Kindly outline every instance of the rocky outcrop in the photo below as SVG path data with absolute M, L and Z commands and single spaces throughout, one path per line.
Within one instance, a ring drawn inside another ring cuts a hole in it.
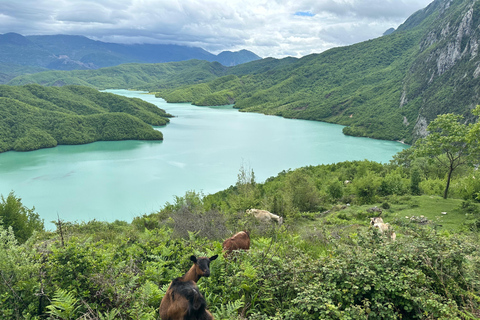
M 428 123 L 426 118 L 420 115 L 419 116 L 414 127 L 414 133 L 413 131 L 414 140 L 417 140 L 418 138 L 422 138 L 427 136 L 428 132 L 427 129 Z
M 437 115 L 448 112 L 466 114 L 470 105 L 480 103 L 480 90 L 474 89 L 479 87 L 474 80 L 480 77 L 480 64 L 478 52 L 480 44 L 480 8 L 475 0 L 452 1 L 448 0 L 437 0 L 432 3 L 438 9 L 433 26 L 425 35 L 419 44 L 419 53 L 406 76 L 399 104 L 402 109 L 407 103 L 413 103 L 418 111 L 418 115 L 412 132 L 413 140 L 427 135 L 426 127 Z

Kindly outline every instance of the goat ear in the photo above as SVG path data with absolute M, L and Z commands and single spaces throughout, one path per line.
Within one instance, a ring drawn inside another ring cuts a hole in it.
M 197 262 L 197 259 L 193 254 L 190 258 L 191 261 L 195 263 Z
M 218 258 L 218 255 L 219 254 L 215 255 L 209 258 L 210 261 L 212 261 Z

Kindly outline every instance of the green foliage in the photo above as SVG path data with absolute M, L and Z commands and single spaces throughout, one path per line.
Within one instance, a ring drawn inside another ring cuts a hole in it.
M 160 88 L 170 87 L 173 84 L 189 84 L 202 82 L 215 79 L 220 75 L 224 75 L 226 68 L 217 62 L 210 62 L 198 60 L 190 60 L 186 61 L 152 64 L 144 64 L 132 63 L 92 70 L 52 71 L 48 71 L 24 75 L 19 76 L 7 83 L 11 85 L 39 84 L 49 86 L 55 86 L 76 85 L 89 87 L 93 87 L 99 89 L 116 89 L 123 88 L 127 89 L 156 90 Z
M 402 228 L 403 237 L 391 242 L 363 226 L 349 235 L 350 241 L 334 240 L 338 235 L 333 227 L 321 229 L 327 234 L 328 251 L 313 255 L 314 238 L 304 239 L 290 230 L 280 228 L 269 236 L 262 237 L 253 232 L 251 249 L 226 260 L 221 256 L 211 265 L 212 273 L 209 278 L 202 278 L 198 284 L 206 298 L 212 313 L 219 319 L 305 319 L 372 318 L 377 319 L 461 317 L 478 309 L 478 297 L 480 283 L 478 242 L 472 236 L 441 236 L 428 229 Z M 2 311 L 6 318 L 18 319 L 29 310 L 30 315 L 40 316 L 45 313 L 53 317 L 67 319 L 86 317 L 105 319 L 156 319 L 160 301 L 170 281 L 185 272 L 190 266 L 188 256 L 192 254 L 208 256 L 221 251 L 221 242 L 189 236 L 172 240 L 170 231 L 166 229 L 135 231 L 128 225 L 113 238 L 98 238 L 94 224 L 87 227 L 68 226 L 64 248 L 57 240 L 58 234 L 45 235 L 46 242 L 40 240 L 36 246 L 20 247 L 12 235 L 0 234 L 2 242 L 10 237 L 7 247 L 0 251 L 0 270 L 4 276 L 9 269 L 28 282 L 13 278 L 2 295 L 3 306 Z M 43 263 L 36 259 L 26 259 L 14 252 L 34 252 L 42 247 L 46 248 Z M 15 303 L 15 296 L 22 297 L 17 289 L 13 295 L 10 287 L 17 288 L 21 285 L 26 290 L 24 294 L 32 299 L 31 304 Z M 42 309 L 38 309 L 39 297 L 34 294 L 39 288 L 35 283 L 42 283 L 42 292 L 51 298 L 43 300 Z M 19 269 L 13 256 L 24 259 Z
M 294 306 L 287 314 L 292 318 L 312 319 L 365 318 L 373 319 L 424 318 L 448 318 L 461 314 L 456 299 L 461 297 L 464 291 L 476 290 L 461 274 L 473 266 L 459 257 L 477 250 L 460 240 L 435 239 L 440 243 L 430 242 L 436 238 L 429 235 L 421 236 L 402 243 L 390 244 L 381 242 L 373 243 L 371 236 L 360 235 L 359 245 L 345 252 L 345 248 L 340 248 L 333 253 L 333 257 L 326 257 L 315 263 L 310 263 L 308 280 L 295 283 L 295 289 L 299 291 L 298 296 L 293 300 Z
M 290 174 L 287 178 L 286 185 L 286 192 L 287 204 L 291 209 L 291 211 L 298 211 L 302 212 L 307 211 L 315 211 L 320 203 L 320 198 L 319 193 L 316 187 L 314 182 L 307 173 L 300 170 L 296 170 Z
M 420 185 L 419 187 L 421 180 L 421 172 L 418 166 L 414 166 L 411 171 L 410 184 L 410 190 L 413 195 L 419 195 L 420 193 Z
M 2 307 L 0 310 L 0 318 L 5 319 L 31 319 L 33 315 L 38 314 L 38 305 L 42 300 L 37 293 L 45 287 L 39 276 L 41 272 L 39 253 L 33 249 L 31 245 L 19 244 L 11 227 L 5 229 L 0 224 L 0 303 Z
M 333 200 L 337 200 L 342 198 L 344 194 L 344 186 L 342 182 L 338 180 L 335 180 L 328 184 L 327 189 L 329 194 Z
M 375 202 L 377 194 L 377 191 L 381 184 L 381 180 L 377 176 L 370 172 L 367 173 L 367 174 L 361 177 L 357 178 L 354 182 L 355 193 L 356 193 L 359 204 L 370 204 Z
M 190 255 L 203 256 L 220 255 L 211 265 L 211 276 L 200 280 L 197 284 L 207 301 L 209 310 L 219 319 L 474 319 L 480 308 L 479 207 L 475 200 L 449 199 L 427 195 L 417 196 L 409 194 L 412 177 L 419 166 L 407 167 L 416 160 L 399 161 L 395 164 L 381 164 L 365 160 L 307 167 L 286 171 L 261 183 L 256 182 L 253 170 L 242 165 L 234 186 L 212 195 L 189 191 L 168 203 L 157 213 L 136 218 L 132 223 L 117 221 L 110 223 L 93 220 L 85 223 L 57 222 L 55 232 L 39 232 L 22 244 L 17 240 L 12 229 L 0 228 L 0 319 L 23 319 L 60 318 L 65 319 L 157 319 L 159 305 L 172 279 L 184 274 L 191 266 Z M 283 225 L 263 224 L 244 214 L 243 207 L 249 202 L 264 208 L 278 208 L 285 219 Z M 234 233 L 245 229 L 250 231 L 251 248 L 228 257 L 222 255 L 222 241 Z M 390 224 L 398 237 L 393 241 L 368 225 L 373 205 L 381 207 L 383 219 Z M 461 171 L 452 181 L 452 195 L 460 195 L 460 191 L 477 171 Z M 418 185 L 422 192 L 426 182 L 443 185 L 434 172 L 420 172 L 423 179 Z
M 21 243 L 25 242 L 32 235 L 34 231 L 44 231 L 44 224 L 38 213 L 35 213 L 34 208 L 30 209 L 24 206 L 21 201 L 21 198 L 17 197 L 13 192 L 10 192 L 6 199 L 2 194 L 1 198 L 0 209 L 0 225 L 5 229 L 12 228 L 13 231 L 17 240 Z
M 391 195 L 402 195 L 408 192 L 408 180 L 402 177 L 402 173 L 399 167 L 397 170 L 393 171 L 387 173 L 380 184 L 379 189 L 379 193 L 384 196 Z M 413 175 L 413 170 L 412 173 Z
M 455 169 L 462 165 L 478 159 L 477 157 L 480 153 L 478 139 L 474 142 L 471 140 L 474 130 L 472 125 L 467 125 L 462 122 L 463 117 L 449 113 L 440 115 L 427 126 L 429 132 L 428 136 L 417 141 L 413 148 L 416 156 L 425 156 L 434 158 L 444 167 L 448 169 L 448 173 L 445 190 L 443 195 L 446 200 L 452 176 Z M 480 110 L 480 106 L 476 109 Z
M 61 72 L 45 72 L 17 77 L 8 83 L 15 85 L 35 83 L 53 86 L 74 84 L 99 88 L 132 88 L 149 90 L 171 102 L 192 102 L 199 105 L 233 104 L 244 111 L 278 115 L 283 117 L 325 121 L 345 125 L 344 134 L 402 141 L 412 144 L 418 137 L 417 125 L 423 120 L 430 122 L 438 115 L 447 113 L 466 114 L 469 106 L 476 103 L 475 99 L 480 81 L 477 72 L 479 57 L 476 53 L 476 41 L 472 32 L 479 20 L 478 5 L 465 1 L 458 1 L 446 7 L 439 1 L 413 15 L 392 34 L 349 46 L 334 48 L 318 54 L 313 54 L 297 59 L 291 57 L 280 59 L 267 58 L 228 68 L 216 63 L 194 60 L 161 64 L 128 64 L 96 70 Z M 467 122 L 474 122 L 474 117 L 469 116 Z M 470 141 L 479 141 L 472 135 Z M 467 30 L 459 35 L 457 30 Z
M 79 306 L 78 305 L 79 301 L 75 297 L 73 293 L 60 289 L 55 292 L 51 305 L 47 306 L 48 311 L 47 313 L 52 316 L 57 317 L 61 319 L 75 319 L 77 318 L 76 314 L 78 310 Z
M 234 301 L 230 301 L 225 304 L 223 304 L 219 307 L 213 312 L 215 319 L 224 320 L 229 320 L 238 318 L 238 310 L 244 306 L 244 302 L 240 300 L 236 300 Z
M 50 88 L 37 85 L 28 85 L 22 87 L 0 86 L 0 112 L 2 116 L 0 120 L 0 152 L 12 150 L 21 151 L 27 151 L 56 146 L 58 144 L 80 144 L 103 140 L 125 140 L 129 139 L 150 140 L 159 140 L 163 139 L 162 133 L 151 126 L 166 125 L 169 116 L 165 111 L 139 99 L 131 99 L 107 93 L 101 93 L 94 89 L 83 87 L 69 86 L 61 88 Z

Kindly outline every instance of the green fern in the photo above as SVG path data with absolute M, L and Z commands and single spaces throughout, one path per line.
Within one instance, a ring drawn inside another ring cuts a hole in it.
M 163 285 L 163 286 L 158 289 L 160 289 L 160 293 L 162 297 L 165 295 L 170 285 L 171 284 L 167 284 Z
M 58 289 L 55 293 L 52 300 L 52 304 L 46 307 L 48 309 L 47 313 L 55 317 L 63 319 L 69 319 L 76 318 L 75 315 L 79 307 L 78 305 L 78 299 L 76 299 L 72 293 L 62 289 Z
M 119 314 L 119 310 L 115 309 L 110 310 L 110 312 L 106 312 L 102 314 L 100 311 L 99 315 L 99 319 L 102 320 L 115 320 L 118 314 Z
M 244 302 L 240 300 L 235 300 L 237 301 L 229 302 L 225 305 L 221 305 L 220 308 L 216 308 L 215 312 L 213 313 L 215 318 L 215 319 L 222 320 L 228 320 L 238 318 L 238 310 L 244 306 Z

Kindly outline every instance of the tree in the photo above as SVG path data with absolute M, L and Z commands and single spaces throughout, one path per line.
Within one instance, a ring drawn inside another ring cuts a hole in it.
M 420 189 L 419 185 L 421 181 L 421 172 L 419 167 L 418 166 L 414 166 L 411 170 L 410 177 L 410 190 L 413 195 L 420 195 Z
M 2 194 L 0 205 L 0 224 L 6 229 L 11 226 L 17 240 L 21 243 L 25 242 L 33 233 L 35 231 L 40 231 L 44 230 L 44 224 L 37 213 L 34 212 L 34 208 L 30 209 L 23 205 L 20 198 L 16 197 L 12 191 L 6 199 Z
M 447 199 L 452 174 L 456 168 L 460 166 L 476 160 L 475 157 L 479 151 L 478 139 L 479 125 L 467 124 L 462 123 L 463 116 L 450 113 L 437 116 L 437 118 L 428 125 L 427 129 L 429 133 L 426 137 L 418 140 L 413 147 L 415 156 L 425 156 L 435 159 L 444 167 L 448 170 L 446 186 L 444 192 L 443 198 Z M 478 115 L 480 112 L 480 105 L 472 112 Z

